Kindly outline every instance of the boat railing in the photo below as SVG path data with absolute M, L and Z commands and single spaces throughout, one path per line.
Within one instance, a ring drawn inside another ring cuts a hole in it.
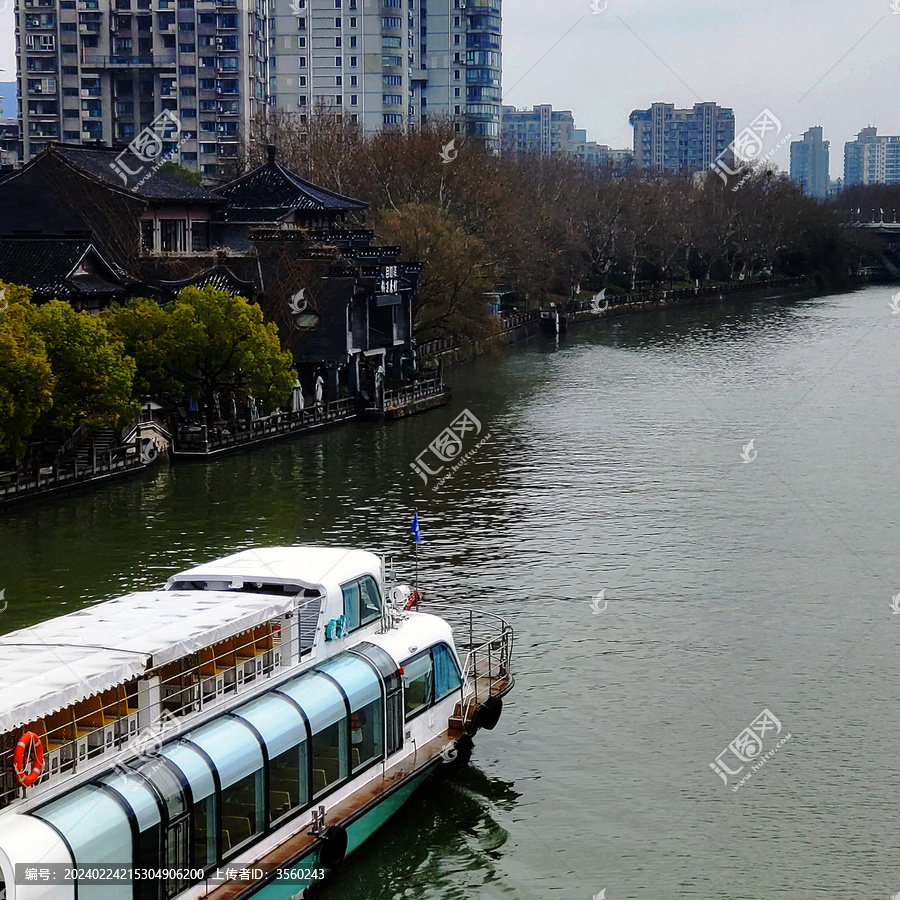
M 166 734 L 191 717 L 221 703 L 223 697 L 245 693 L 305 659 L 314 649 L 325 599 L 323 595 L 306 600 L 295 609 L 288 643 L 278 622 L 267 622 L 150 671 L 144 679 L 158 680 L 159 702 L 151 707 L 140 701 L 139 679 L 91 696 L 0 736 L 0 810 L 22 794 L 14 773 L 14 751 L 21 735 L 30 731 L 40 739 L 46 756 L 38 785 L 93 767 L 101 757 L 115 755 L 132 748 L 140 757 L 158 752 L 161 742 L 160 723 L 166 723 Z
M 488 698 L 505 695 L 513 686 L 512 659 L 514 644 L 514 631 L 510 623 L 499 615 L 485 611 L 439 603 L 423 602 L 421 611 L 438 615 L 451 625 L 458 654 L 462 665 L 463 695 L 458 716 L 464 722 L 469 722 L 475 709 L 484 703 Z

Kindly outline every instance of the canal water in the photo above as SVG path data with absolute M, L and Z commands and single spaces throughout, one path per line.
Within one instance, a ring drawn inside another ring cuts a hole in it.
M 887 898 L 900 891 L 897 741 L 900 737 L 900 619 L 890 607 L 900 588 L 897 445 L 900 427 L 900 316 L 891 315 L 889 288 L 871 287 L 849 295 L 727 304 L 598 322 L 555 342 L 543 338 L 454 370 L 454 405 L 398 424 L 356 424 L 206 465 L 162 466 L 131 481 L 0 516 L 0 585 L 8 605 L 0 621 L 2 632 L 136 589 L 158 585 L 175 570 L 243 547 L 288 542 L 347 543 L 385 550 L 399 573 L 413 577 L 409 524 L 417 506 L 422 530 L 418 575 L 427 595 L 502 613 L 517 629 L 517 686 L 495 731 L 478 734 L 473 766 L 460 777 L 437 777 L 318 895 L 326 900 L 605 898 Z M 463 464 L 424 483 L 410 468 L 417 457 L 438 468 L 429 446 L 466 409 L 482 429 L 464 435 Z

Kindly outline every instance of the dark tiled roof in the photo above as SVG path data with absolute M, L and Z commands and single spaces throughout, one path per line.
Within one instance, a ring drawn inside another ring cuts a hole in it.
M 73 299 L 98 294 L 121 293 L 124 286 L 133 283 L 118 267 L 108 261 L 96 248 L 89 237 L 60 237 L 16 238 L 0 237 L 0 277 L 5 282 L 29 287 L 41 298 Z M 90 253 L 98 260 L 106 275 L 96 273 L 72 274 L 83 258 Z
M 154 164 L 145 163 L 142 171 L 129 178 L 127 185 L 111 166 L 122 151 L 118 149 L 65 144 L 55 144 L 43 152 L 55 154 L 70 165 L 135 196 L 150 200 L 176 200 L 198 202 L 221 203 L 221 198 L 204 188 L 193 185 L 161 170 L 155 172 L 140 185 L 141 180 L 151 171 Z M 127 153 L 123 160 L 130 171 L 136 171 L 142 162 Z
M 185 279 L 159 282 L 161 287 L 176 291 L 188 286 L 205 287 L 210 286 L 217 289 L 244 296 L 250 296 L 255 290 L 255 282 L 242 280 L 229 268 L 223 265 L 219 265 Z
M 366 210 L 370 205 L 317 186 L 301 178 L 278 163 L 270 149 L 269 161 L 245 175 L 217 189 L 216 193 L 228 202 L 228 218 L 229 222 L 256 223 L 278 222 L 296 211 L 334 213 Z

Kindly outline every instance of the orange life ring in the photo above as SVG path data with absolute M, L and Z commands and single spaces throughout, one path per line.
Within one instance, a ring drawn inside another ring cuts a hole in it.
M 40 777 L 44 762 L 44 749 L 39 736 L 32 732 L 26 732 L 21 737 L 15 749 L 13 761 L 14 774 L 20 783 L 26 787 L 32 786 Z M 29 754 L 26 761 L 26 753 Z M 34 754 L 32 759 L 32 750 Z
M 404 608 L 407 612 L 414 608 L 418 609 L 419 599 L 420 599 L 418 591 L 412 590 L 410 594 Z

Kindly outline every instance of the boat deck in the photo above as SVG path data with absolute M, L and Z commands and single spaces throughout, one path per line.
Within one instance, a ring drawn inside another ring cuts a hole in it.
M 447 744 L 459 738 L 463 733 L 456 729 L 449 729 L 421 747 L 415 753 L 391 767 L 379 778 L 374 779 L 342 803 L 328 809 L 326 825 L 346 822 L 393 788 L 435 761 Z M 304 828 L 250 865 L 234 867 L 239 868 L 261 868 L 271 872 L 280 867 L 287 867 L 294 861 L 302 858 L 317 841 L 317 836 L 310 833 Z M 204 897 L 208 900 L 246 900 L 262 887 L 259 883 L 250 885 L 245 882 L 230 882 L 211 889 Z

